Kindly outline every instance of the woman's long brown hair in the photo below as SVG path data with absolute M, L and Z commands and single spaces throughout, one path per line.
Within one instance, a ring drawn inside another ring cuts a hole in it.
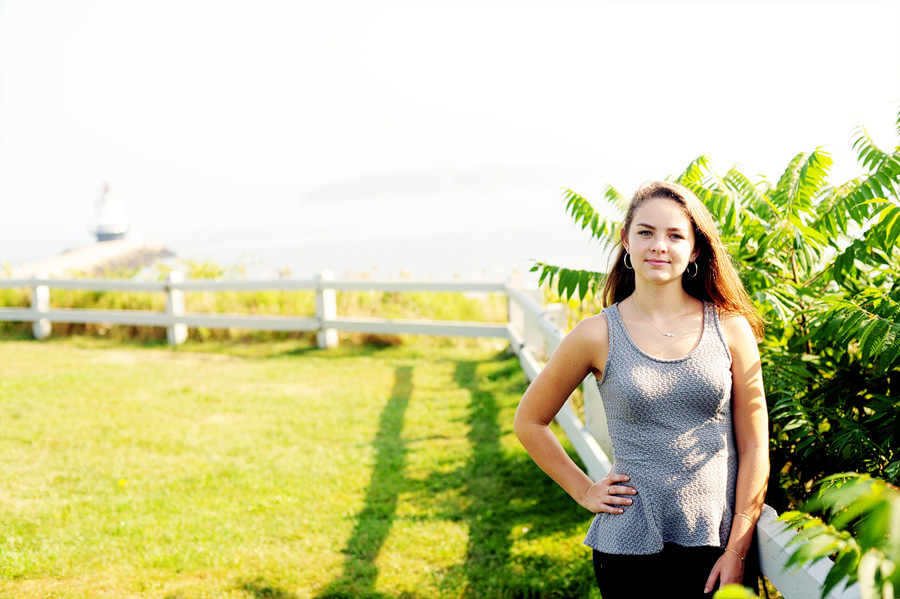
M 692 224 L 695 237 L 695 249 L 698 253 L 695 263 L 699 271 L 695 277 L 691 277 L 685 272 L 682 276 L 682 287 L 690 295 L 698 299 L 710 301 L 725 312 L 746 317 L 758 340 L 762 338 L 765 323 L 754 307 L 742 283 L 730 256 L 722 242 L 710 213 L 694 193 L 684 186 L 666 181 L 652 181 L 642 185 L 632 197 L 622 229 L 627 234 L 637 209 L 646 201 L 657 198 L 670 199 L 681 205 Z M 615 261 L 605 279 L 602 295 L 603 306 L 607 307 L 628 297 L 635 289 L 634 271 L 624 266 L 625 249 L 619 237 L 619 247 Z

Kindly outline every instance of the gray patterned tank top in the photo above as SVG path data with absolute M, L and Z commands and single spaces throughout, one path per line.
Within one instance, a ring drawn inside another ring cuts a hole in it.
M 619 315 L 617 304 L 603 310 L 610 330 L 608 359 L 598 384 L 607 418 L 613 449 L 613 472 L 626 474 L 638 492 L 622 514 L 597 513 L 586 535 L 585 544 L 604 553 L 625 554 L 652 554 L 662 550 L 664 541 L 686 546 L 726 546 L 733 518 L 737 463 L 732 427 L 731 396 L 731 357 L 714 304 L 704 301 L 702 333 L 699 342 L 687 355 L 676 359 L 660 359 L 645 353 L 632 340 Z

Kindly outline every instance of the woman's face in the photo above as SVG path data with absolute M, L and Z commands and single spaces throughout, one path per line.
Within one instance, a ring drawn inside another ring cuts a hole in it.
M 652 282 L 662 283 L 681 278 L 690 261 L 696 258 L 695 245 L 695 237 L 691 222 L 681 205 L 673 200 L 665 198 L 655 198 L 646 201 L 637 208 L 628 231 L 623 231 L 623 245 L 630 254 L 630 259 L 636 275 Z

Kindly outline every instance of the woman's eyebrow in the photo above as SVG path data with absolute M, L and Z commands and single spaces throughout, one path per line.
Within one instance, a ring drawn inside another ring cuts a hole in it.
M 656 230 L 656 227 L 652 225 L 644 223 L 636 223 L 635 226 L 642 227 L 653 230 Z M 671 231 L 683 231 L 686 229 L 679 227 L 670 227 L 666 230 Z

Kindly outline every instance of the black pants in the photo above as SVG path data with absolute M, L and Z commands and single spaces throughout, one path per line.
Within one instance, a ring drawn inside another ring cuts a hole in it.
M 634 599 L 640 597 L 677 597 L 681 599 L 706 599 L 711 597 L 715 589 L 708 594 L 703 593 L 704 586 L 715 563 L 722 554 L 722 549 L 714 547 L 685 547 L 672 543 L 666 543 L 662 552 L 649 555 L 626 555 L 608 554 L 593 550 L 593 564 L 598 586 L 603 599 Z M 748 562 L 745 566 L 744 585 L 756 589 L 758 572 L 756 565 Z M 754 546 L 749 554 L 756 555 Z

